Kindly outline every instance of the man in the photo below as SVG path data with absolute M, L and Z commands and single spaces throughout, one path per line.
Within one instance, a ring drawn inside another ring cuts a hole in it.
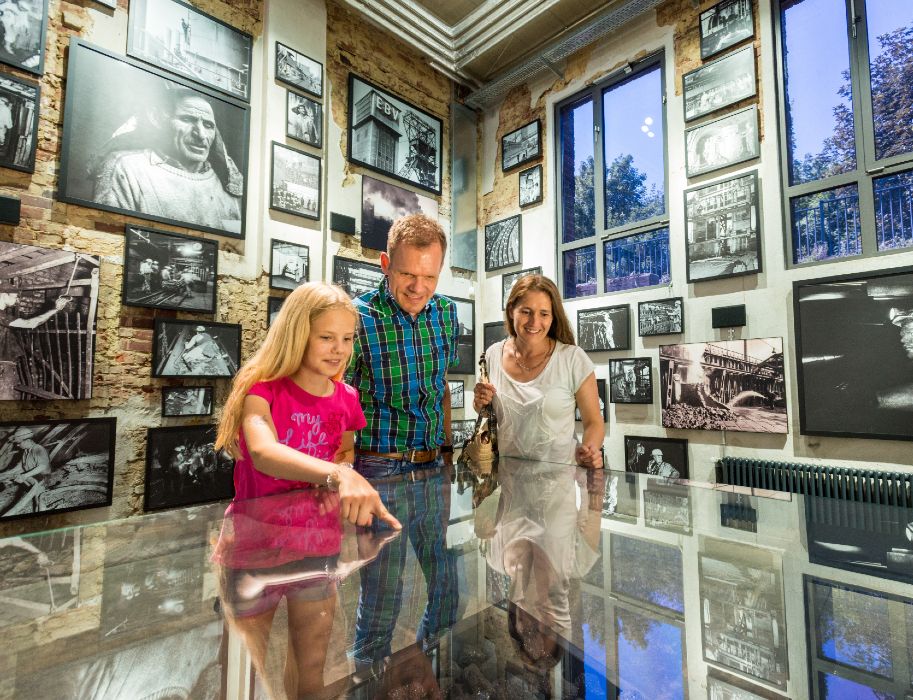
M 185 345 L 182 353 L 181 360 L 192 373 L 202 373 L 210 361 L 221 354 L 218 346 L 213 338 L 204 326 L 196 326 L 195 333 Z
M 26 427 L 20 427 L 10 436 L 10 440 L 19 452 L 18 464 L 0 476 L 0 482 L 13 482 L 6 488 L 16 488 L 22 491 L 21 495 L 2 515 L 10 516 L 39 511 L 39 497 L 44 491 L 43 480 L 52 470 L 48 451 L 41 445 L 34 441 L 34 431 Z
M 30 318 L 16 318 L 11 321 L 4 320 L 0 314 L 0 400 L 16 400 L 22 398 L 16 390 L 19 381 L 17 366 L 18 358 L 24 356 L 26 352 L 15 333 L 9 329 L 15 328 L 30 330 L 38 328 L 58 313 L 67 307 L 70 301 L 68 297 L 62 296 L 55 300 L 53 307 Z M 0 312 L 16 305 L 20 299 L 17 291 L 0 292 Z
M 680 472 L 674 467 L 663 459 L 663 452 L 657 448 L 652 450 L 651 454 L 652 460 L 648 466 L 648 473 L 666 478 L 675 479 L 680 478 Z
M 152 292 L 152 277 L 154 269 L 152 258 L 146 258 L 140 264 L 139 269 L 139 273 L 143 281 L 141 291 L 148 292 Z
M 446 546 L 446 530 L 449 517 L 449 467 L 452 463 L 449 389 L 446 379 L 447 369 L 457 363 L 459 324 L 454 303 L 435 293 L 447 246 L 443 231 L 435 221 L 419 213 L 397 219 L 388 233 L 387 252 L 381 254 L 381 266 L 385 276 L 378 288 L 355 299 L 361 318 L 347 380 L 359 390 L 368 426 L 357 434 L 355 468 L 376 487 L 385 505 L 403 525 L 403 535 L 389 544 L 375 561 L 361 571 L 362 586 L 356 625 L 355 659 L 362 667 L 390 655 L 390 643 L 402 600 L 402 575 L 408 539 L 416 552 L 426 578 L 428 603 L 417 634 L 418 642 L 426 642 L 454 621 L 457 603 L 455 564 Z M 384 527 L 375 521 L 374 529 Z

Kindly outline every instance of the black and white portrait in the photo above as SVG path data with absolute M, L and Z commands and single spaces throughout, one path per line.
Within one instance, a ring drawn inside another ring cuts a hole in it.
M 461 448 L 465 441 L 472 437 L 476 421 L 473 419 L 467 419 L 463 420 L 452 420 L 452 443 L 457 449 Z
M 500 341 L 507 339 L 508 335 L 506 325 L 504 321 L 496 321 L 498 322 L 485 323 L 483 327 L 483 350 Z
M 355 298 L 365 293 L 377 290 L 385 275 L 380 266 L 371 263 L 343 258 L 335 256 L 333 260 L 333 273 L 332 282 L 344 288 L 351 298 Z
M 250 71 L 252 56 L 252 37 L 220 20 L 178 0 L 131 0 L 129 11 L 127 54 L 245 101 L 250 100 Z
M 219 323 L 207 321 L 170 320 L 156 317 L 153 340 L 153 377 L 200 377 L 213 378 L 234 376 L 240 364 L 240 350 L 241 328 L 240 324 Z
M 788 426 L 782 337 L 752 339 L 660 346 L 660 389 L 662 408 L 662 425 L 668 428 L 776 433 L 788 433 Z
M 323 96 L 323 67 L 321 63 L 304 55 L 293 49 L 277 41 L 276 46 L 276 77 L 279 81 L 319 98 Z
M 438 206 L 435 199 L 368 176 L 362 176 L 362 207 L 361 240 L 362 246 L 375 250 L 386 251 L 388 232 L 394 221 L 403 216 L 411 214 L 424 214 L 434 220 L 438 218 Z
M 5 74 L 0 76 L 0 166 L 27 172 L 34 172 L 37 139 L 38 117 L 40 101 L 40 89 L 37 84 L 21 80 Z
M 323 120 L 322 105 L 306 97 L 291 91 L 287 91 L 287 114 L 286 135 L 316 148 L 322 148 L 322 140 Z
M 577 339 L 580 347 L 589 352 L 595 351 L 626 350 L 630 348 L 630 305 L 617 305 L 596 309 L 578 310 L 577 319 Z
M 35 515 L 40 513 L 59 512 L 111 505 L 116 418 L 82 418 L 84 419 L 6 423 L 0 424 L 0 520 Z
M 272 148 L 271 195 L 270 208 L 316 220 L 320 219 L 320 184 L 321 162 L 320 158 L 273 141 Z
M 249 122 L 249 107 L 241 101 L 203 88 L 136 61 L 116 55 L 74 38 L 70 43 L 63 134 L 61 146 L 60 199 L 67 202 L 243 239 Z
M 636 358 L 614 359 L 609 361 L 610 373 L 610 399 L 611 403 L 649 404 L 653 403 L 652 360 L 648 357 Z
M 125 232 L 125 247 L 123 289 L 123 304 L 134 306 L 214 313 L 216 302 L 218 242 L 180 234 L 137 227 L 127 224 Z
M 162 417 L 203 416 L 211 415 L 213 410 L 213 386 L 190 386 L 186 387 L 162 387 Z
M 754 29 L 752 0 L 724 0 L 709 9 L 701 13 L 699 18 L 701 58 L 705 59 L 720 52 L 744 40 L 754 36 Z
M 520 165 L 541 157 L 541 137 L 540 124 L 537 119 L 503 136 L 501 140 L 502 156 L 502 171 L 506 171 Z
M 519 173 L 519 205 L 523 207 L 541 202 L 543 198 L 542 185 L 542 165 L 540 164 Z
M 532 274 L 542 274 L 542 266 L 536 266 L 536 267 L 524 269 L 516 272 L 506 273 L 502 276 L 502 309 L 506 309 L 507 301 L 515 283 L 523 277 Z
M 805 434 L 904 440 L 913 440 L 913 267 L 795 282 L 793 293 L 801 432 Z
M 753 106 L 686 130 L 686 175 L 691 177 L 757 158 L 760 154 L 759 145 L 757 106 Z
M 267 302 L 267 329 L 271 326 L 275 320 L 284 302 L 286 297 L 273 296 L 269 296 Z
M 521 263 L 521 240 L 522 228 L 520 215 L 516 215 L 496 222 L 485 224 L 485 271 L 492 271 Z
M 673 479 L 689 479 L 688 452 L 688 441 L 683 439 L 643 437 L 626 435 L 624 439 L 625 459 L 625 471 L 629 472 L 646 474 Z
M 679 334 L 684 332 L 684 304 L 682 296 L 673 298 L 663 299 L 638 303 L 638 334 L 642 337 L 671 334 Z
M 649 527 L 684 534 L 692 534 L 692 515 L 690 497 L 688 487 L 675 484 L 659 483 L 649 483 L 643 492 L 645 524 Z
M 271 289 L 292 290 L 309 281 L 310 274 L 309 269 L 309 246 L 273 239 L 271 243 L 270 268 L 270 281 L 269 285 Z
M 461 409 L 465 407 L 465 387 L 464 380 L 448 380 L 448 385 L 450 392 L 450 409 Z
M 148 429 L 147 440 L 144 510 L 148 511 L 210 502 L 230 498 L 234 495 L 233 476 L 234 461 L 224 452 L 216 453 L 213 448 L 216 430 L 214 426 L 203 425 Z
M 754 47 L 750 46 L 725 56 L 683 75 L 683 93 L 685 120 L 689 121 L 745 99 L 756 95 L 756 76 Z
M 437 194 L 441 194 L 442 143 L 442 120 L 401 99 L 380 87 L 349 73 L 347 146 L 348 160 Z
M 450 372 L 458 374 L 474 374 L 477 362 L 475 351 L 475 310 L 473 301 L 461 298 L 449 297 L 456 307 L 459 325 L 458 348 L 458 366 L 449 368 Z
M 0 61 L 20 69 L 39 75 L 43 74 L 44 62 L 44 48 L 48 17 L 48 0 L 4 0 L 0 5 Z
M 685 191 L 686 228 L 687 281 L 695 282 L 761 272 L 761 260 L 759 194 L 757 170 L 747 174 L 705 186 Z
M 92 398 L 96 322 L 99 293 L 99 257 L 80 253 L 5 242 L 0 242 L 0 372 L 0 400 L 51 400 Z

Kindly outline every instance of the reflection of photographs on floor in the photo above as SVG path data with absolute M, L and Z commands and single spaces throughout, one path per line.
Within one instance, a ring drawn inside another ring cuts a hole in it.
M 677 547 L 642 539 L 629 537 L 614 533 L 611 535 L 612 591 L 634 599 L 672 610 L 679 613 L 684 613 L 684 604 L 682 558 L 681 550 Z
M 633 475 L 620 476 L 613 473 L 606 481 L 605 491 L 602 510 L 602 516 L 627 522 L 635 523 L 640 513 L 637 482 Z M 606 468 L 613 466 L 607 463 Z
M 668 617 L 650 613 L 642 608 L 617 605 L 615 609 L 615 627 L 617 638 L 618 695 L 608 696 L 618 698 L 686 698 L 684 667 L 684 632 L 682 624 Z
M 237 360 L 232 353 L 237 346 L 237 340 L 238 328 L 227 328 L 185 325 L 181 324 L 173 327 L 163 324 L 159 341 L 162 349 L 161 358 L 156 374 L 160 376 L 233 376 L 237 369 Z
M 691 512 L 690 497 L 685 487 L 651 485 L 644 492 L 644 508 L 646 524 L 650 527 L 678 532 L 685 534 L 691 534 Z

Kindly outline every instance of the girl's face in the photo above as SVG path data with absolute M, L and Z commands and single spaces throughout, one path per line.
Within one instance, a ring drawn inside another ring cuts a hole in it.
M 552 324 L 552 307 L 549 295 L 540 291 L 529 291 L 518 299 L 511 311 L 511 319 L 517 336 L 523 340 L 530 342 L 544 341 Z
M 317 316 L 311 323 L 309 336 L 302 364 L 302 368 L 319 375 L 331 378 L 340 375 L 353 350 L 356 319 L 352 313 L 344 309 L 331 309 Z

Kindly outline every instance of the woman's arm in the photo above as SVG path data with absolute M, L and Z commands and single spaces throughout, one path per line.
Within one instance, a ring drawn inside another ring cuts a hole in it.
M 605 434 L 605 425 L 604 418 L 599 406 L 599 400 L 595 373 L 591 372 L 581 385 L 575 394 L 575 398 L 580 411 L 584 429 L 582 445 L 578 448 L 577 461 L 582 466 L 593 468 L 599 468 L 603 467 L 601 451 Z

